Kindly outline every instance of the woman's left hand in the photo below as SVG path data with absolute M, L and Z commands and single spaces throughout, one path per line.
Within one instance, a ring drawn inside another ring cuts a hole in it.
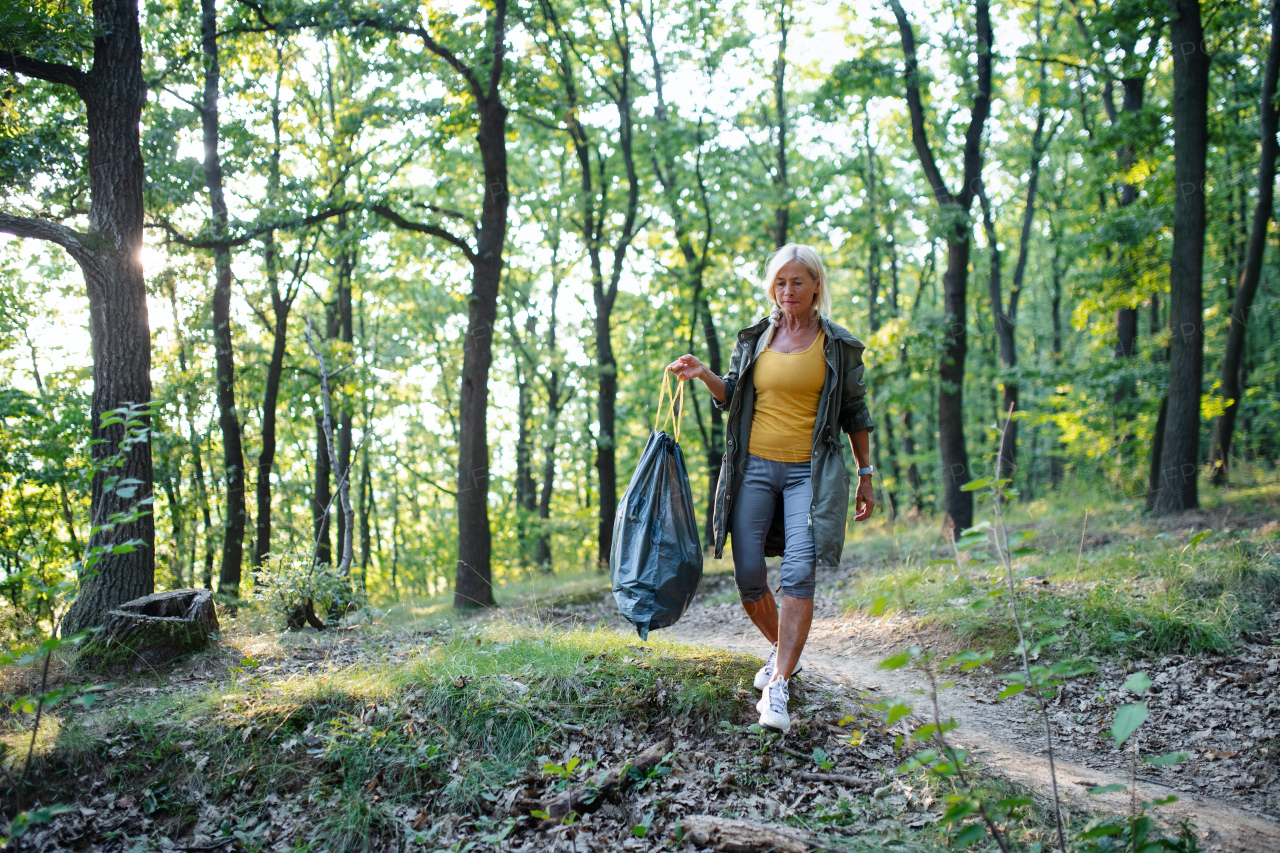
M 855 522 L 867 520 L 871 515 L 876 504 L 871 477 L 861 477 L 857 488 L 855 502 Z

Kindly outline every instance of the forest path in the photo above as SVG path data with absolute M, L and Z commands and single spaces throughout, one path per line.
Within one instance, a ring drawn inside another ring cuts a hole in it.
M 1242 786 L 1243 773 L 1213 776 L 1228 765 L 1213 759 L 1214 725 L 1208 725 L 1209 736 L 1190 730 L 1206 724 L 1194 707 L 1189 721 L 1185 710 L 1163 708 L 1163 697 L 1152 697 L 1151 732 L 1143 749 L 1146 755 L 1186 748 L 1194 758 L 1175 769 L 1139 765 L 1138 799 L 1151 800 L 1176 794 L 1178 801 L 1155 808 L 1155 817 L 1170 828 L 1185 820 L 1194 824 L 1202 849 L 1259 853 L 1280 850 L 1280 775 L 1270 769 L 1268 781 Z M 881 660 L 913 643 L 929 644 L 906 620 L 876 619 L 844 614 L 841 588 L 834 584 L 819 588 L 813 629 L 802 660 L 813 671 L 870 697 L 897 697 L 920 706 L 924 676 L 912 670 L 885 671 L 876 668 Z M 1016 700 L 997 703 L 993 699 L 1003 684 L 989 675 L 963 678 L 939 697 L 942 715 L 954 717 L 960 727 L 949 736 L 1003 776 L 1050 798 L 1051 784 L 1041 727 L 1026 703 Z M 1117 753 L 1098 732 L 1107 730 L 1113 709 L 1104 706 L 1106 724 L 1055 744 L 1057 777 L 1061 798 L 1070 813 L 1129 811 L 1129 793 L 1088 795 L 1089 787 L 1131 783 L 1128 755 Z M 768 648 L 737 605 L 730 576 L 709 574 L 696 602 L 668 635 L 679 641 L 764 656 Z M 1098 673 L 1081 679 L 1083 693 L 1096 692 L 1099 684 L 1124 681 L 1124 670 L 1103 665 Z M 1234 739 L 1230 727 L 1248 722 L 1238 715 L 1217 735 Z M 1232 660 L 1229 664 L 1242 672 L 1248 668 L 1244 661 Z M 1181 659 L 1184 669 L 1198 666 L 1202 661 Z M 1274 767 L 1268 748 L 1259 750 L 1268 765 Z M 1273 675 L 1263 665 L 1256 668 L 1269 681 Z M 1238 766 L 1244 767 L 1252 756 L 1244 754 Z M 1165 692 L 1181 697 L 1181 690 Z

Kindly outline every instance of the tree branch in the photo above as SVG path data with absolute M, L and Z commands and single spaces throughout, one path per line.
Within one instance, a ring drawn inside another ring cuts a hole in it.
M 261 223 L 237 237 L 220 240 L 208 240 L 188 236 L 179 231 L 167 219 L 146 224 L 150 228 L 158 228 L 166 232 L 170 241 L 186 247 L 196 249 L 217 250 L 242 246 L 272 230 L 289 230 L 314 224 L 360 208 L 362 205 L 352 203 L 333 208 L 329 208 L 304 217 L 278 222 Z
M 911 122 L 912 140 L 931 190 L 939 204 L 946 206 L 955 204 L 957 200 L 946 186 L 935 159 L 929 142 L 925 123 L 924 110 L 918 82 L 920 73 L 913 29 L 899 0 L 888 0 L 898 24 L 905 62 L 904 81 Z
M 100 265 L 97 257 L 87 244 L 91 238 L 64 225 L 49 220 L 26 217 L 0 212 L 0 232 L 11 234 L 20 238 L 40 239 L 57 244 L 66 250 L 82 267 L 91 268 L 93 272 L 100 272 Z
M 405 35 L 415 36 L 421 40 L 429 51 L 450 65 L 463 79 L 478 104 L 487 100 L 486 93 L 471 68 L 464 63 L 453 51 L 436 41 L 429 30 L 424 26 L 408 26 L 376 18 L 365 18 L 350 21 L 352 26 L 373 29 Z
M 57 84 L 70 86 L 83 96 L 89 85 L 89 75 L 77 68 L 68 65 L 39 60 L 11 51 L 0 51 L 0 68 L 11 72 Z
M 378 204 L 371 207 L 372 212 L 386 219 L 402 229 L 430 235 L 454 246 L 463 252 L 469 262 L 474 264 L 477 259 L 476 253 L 465 240 L 434 224 L 414 222 L 406 219 L 386 205 Z

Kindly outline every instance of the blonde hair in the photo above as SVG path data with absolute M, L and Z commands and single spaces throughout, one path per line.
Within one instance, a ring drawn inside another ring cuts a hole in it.
M 790 243 L 780 248 L 771 255 L 763 280 L 764 294 L 773 305 L 771 316 L 778 316 L 781 311 L 776 301 L 775 284 L 777 276 L 781 268 L 792 261 L 797 261 L 803 266 L 817 285 L 817 292 L 815 300 L 815 311 L 820 317 L 829 318 L 832 307 L 832 299 L 826 269 L 818 253 L 811 246 Z

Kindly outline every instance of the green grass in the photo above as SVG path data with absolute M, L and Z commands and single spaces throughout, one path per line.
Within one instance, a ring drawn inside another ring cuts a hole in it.
M 306 794 L 309 801 L 325 803 L 316 833 L 335 849 L 358 850 L 395 831 L 389 807 L 430 802 L 441 812 L 486 814 L 505 784 L 528 772 L 561 734 L 552 723 L 569 723 L 593 731 L 633 731 L 664 718 L 702 729 L 737 715 L 742 705 L 736 691 L 750 685 L 758 660 L 655 640 L 643 647 L 611 631 L 558 631 L 497 621 L 431 644 L 401 666 L 353 668 L 333 673 L 270 680 L 249 674 L 186 696 L 165 696 L 92 713 L 61 729 L 56 746 L 42 757 L 41 798 L 75 794 L 79 776 L 89 769 L 106 776 L 109 789 L 133 792 L 155 820 L 178 832 L 195 820 L 195 804 L 182 793 L 197 784 L 210 802 L 230 804 L 225 833 L 250 832 L 255 805 L 234 806 L 238 794 L 260 801 L 267 792 Z M 116 743 L 128 745 L 121 755 L 110 752 Z
M 1064 618 L 1060 650 L 1068 655 L 1129 656 L 1227 653 L 1249 634 L 1269 629 L 1267 615 L 1280 605 L 1280 540 L 1274 529 L 1213 530 L 1213 523 L 1237 510 L 1240 519 L 1259 506 L 1269 506 L 1279 490 L 1273 485 L 1255 490 L 1235 504 L 1223 502 L 1209 519 L 1209 533 L 1193 543 L 1197 527 L 1177 528 L 1159 520 L 1145 520 L 1133 502 L 1106 502 L 1095 496 L 1055 504 L 1011 505 L 1010 528 L 1037 531 L 1030 543 L 1041 551 L 1014 562 L 1018 600 L 1024 617 L 1036 624 Z M 997 563 L 964 557 L 962 567 L 935 562 L 950 555 L 939 539 L 908 531 L 897 536 L 907 546 L 855 581 L 846 600 L 849 608 L 869 613 L 907 613 L 923 624 L 943 628 L 956 648 L 990 648 L 1008 655 L 1018 642 L 1008 609 L 1007 582 Z M 1083 508 L 1092 510 L 1086 529 Z M 989 516 L 980 505 L 976 517 Z

